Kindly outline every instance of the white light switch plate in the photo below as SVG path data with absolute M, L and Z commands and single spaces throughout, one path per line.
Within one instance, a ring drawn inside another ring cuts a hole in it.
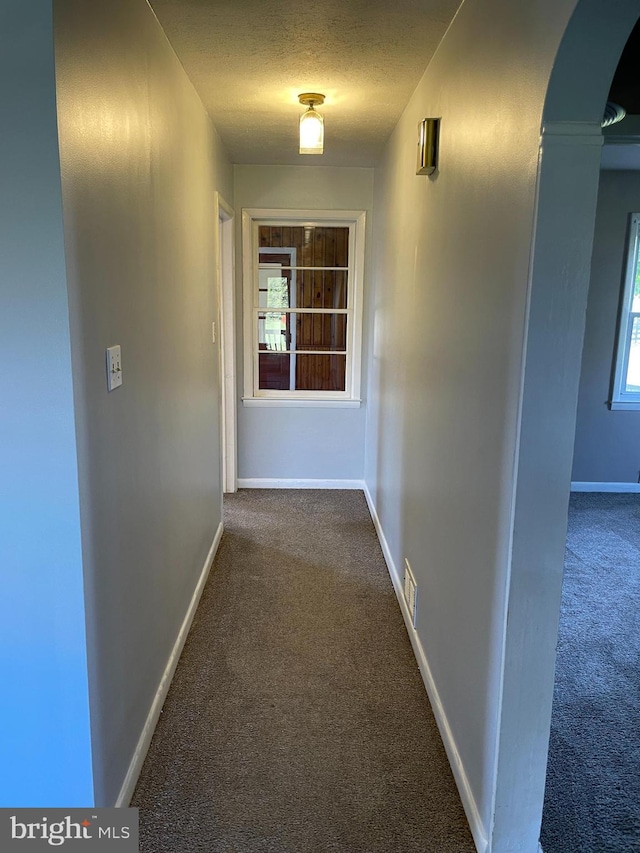
M 212 321 L 212 343 L 216 344 L 216 323 Z
M 107 358 L 107 380 L 108 392 L 122 385 L 122 374 L 121 347 L 118 345 L 107 348 L 106 354 Z

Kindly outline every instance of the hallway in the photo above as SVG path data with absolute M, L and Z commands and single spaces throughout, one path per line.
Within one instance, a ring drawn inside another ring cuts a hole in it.
M 141 853 L 208 851 L 212 853 L 311 853 L 317 851 L 384 853 L 472 853 L 474 846 L 362 492 L 355 491 L 245 490 L 225 497 L 225 532 L 131 804 L 140 808 Z
M 1 334 L 7 370 L 3 391 L 0 671 L 3 685 L 0 792 L 3 808 L 128 807 L 163 705 L 165 710 L 138 792 L 146 849 L 284 849 L 443 850 L 469 841 L 458 794 L 478 853 L 538 853 L 583 335 L 602 150 L 602 120 L 612 75 L 639 14 L 639 0 L 482 0 L 344 4 L 236 3 L 207 0 L 64 0 L 31 4 L 3 3 L 3 192 Z M 171 679 L 222 535 L 222 492 L 234 473 L 239 487 L 257 490 L 230 500 L 228 532 L 170 697 Z M 323 94 L 323 155 L 300 154 L 300 124 L 308 94 Z M 294 497 L 313 504 L 311 519 L 265 488 L 364 489 L 386 566 L 359 494 Z M 400 589 L 407 559 L 418 590 L 411 650 L 387 574 Z M 349 226 L 348 258 L 316 255 L 317 244 L 342 238 Z M 458 792 L 453 786 L 421 682 L 430 696 Z M 422 168 L 429 136 L 437 145 L 437 166 L 430 175 Z M 259 368 L 270 357 L 281 364 L 280 389 Z M 606 389 L 596 391 L 602 416 L 631 423 L 632 415 L 605 410 Z M 244 501 L 262 534 L 232 516 Z M 324 502 L 354 502 L 353 516 Z M 313 342 L 297 333 L 306 321 L 314 326 Z M 365 559 L 355 532 L 377 556 Z M 297 372 L 306 359 L 323 369 Z

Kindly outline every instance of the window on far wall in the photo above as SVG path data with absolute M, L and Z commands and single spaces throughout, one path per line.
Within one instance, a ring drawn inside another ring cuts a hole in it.
M 251 209 L 243 211 L 244 325 L 244 405 L 359 405 L 360 384 L 364 238 L 365 213 L 358 211 L 304 211 Z
M 640 213 L 632 213 L 630 219 L 627 261 L 619 322 L 613 391 L 610 405 L 611 409 L 640 410 L 640 233 Z

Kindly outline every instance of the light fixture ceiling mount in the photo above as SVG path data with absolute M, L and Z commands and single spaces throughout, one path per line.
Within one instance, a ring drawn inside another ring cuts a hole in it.
M 309 108 L 302 115 L 300 119 L 300 133 L 299 154 L 322 154 L 324 143 L 324 123 L 322 115 L 315 110 L 315 105 L 322 105 L 325 99 L 325 95 L 318 93 L 303 93 L 298 96 L 299 102 Z
M 301 104 L 311 107 L 315 105 L 322 105 L 325 99 L 325 95 L 317 93 L 303 93 L 298 96 L 298 99 Z

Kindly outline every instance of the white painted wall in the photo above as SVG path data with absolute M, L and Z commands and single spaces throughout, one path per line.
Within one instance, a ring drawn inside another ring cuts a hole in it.
M 389 143 L 376 183 L 372 368 L 365 476 L 388 546 L 393 571 L 408 554 L 418 581 L 417 649 L 478 848 L 498 853 L 536 853 L 544 786 L 573 439 L 599 166 L 600 120 L 608 88 L 624 44 L 638 16 L 638 0 L 590 0 L 513 4 L 499 0 L 465 0 Z M 430 180 L 413 176 L 416 123 L 426 115 L 442 116 L 440 172 Z M 387 346 L 404 335 L 401 349 Z
M 218 319 L 214 255 L 214 191 L 232 196 L 232 171 L 213 126 L 145 0 L 118 0 L 102 5 L 66 0 L 56 4 L 55 27 L 61 161 L 79 462 L 83 547 L 89 618 L 88 643 L 96 803 L 106 806 L 115 802 L 221 518 L 218 351 L 211 341 L 211 321 Z M 122 345 L 123 386 L 108 395 L 105 378 L 105 348 L 116 343 Z
M 0 301 L 0 359 L 3 366 L 0 402 L 0 668 L 0 807 L 92 806 L 93 800 L 79 505 L 67 291 L 65 269 L 56 114 L 51 1 L 4 0 L 0 9 L 0 107 L 3 115 L 0 136 Z
M 496 851 L 535 851 L 541 819 L 552 703 L 557 632 L 560 605 L 575 418 L 600 156 L 601 133 L 598 121 L 582 128 L 578 135 L 562 126 L 545 125 L 542 146 L 527 325 L 527 333 L 512 519 L 508 596 L 504 613 L 505 635 L 493 836 Z
M 613 7 L 605 0 L 580 0 L 568 23 L 554 62 L 544 106 L 543 129 L 525 335 L 525 352 L 513 503 L 509 584 L 505 621 L 504 658 L 492 846 L 494 853 L 536 850 L 542 807 L 553 690 L 556 640 L 566 539 L 566 525 L 582 348 L 598 188 L 603 107 L 618 60 L 640 11 L 637 0 L 622 0 Z
M 603 171 L 601 175 L 591 271 L 577 419 L 572 481 L 637 483 L 640 469 L 640 448 L 637 443 L 640 432 L 640 412 L 612 410 L 607 405 L 611 392 L 612 367 L 616 349 L 616 331 L 627 252 L 626 240 L 630 213 L 640 211 L 640 172 L 622 171 Z
M 430 674 L 432 701 L 442 709 L 442 730 L 479 850 L 486 845 L 495 853 L 536 850 L 541 810 L 553 660 L 524 688 L 523 670 L 533 652 L 527 603 L 531 603 L 539 564 L 524 522 L 545 503 L 545 481 L 528 479 L 531 458 L 518 453 L 525 339 L 527 329 L 543 109 L 552 66 L 574 3 L 540 0 L 522 5 L 499 0 L 466 0 L 439 48 L 389 142 L 375 182 L 374 285 L 370 322 L 376 332 L 372 343 L 365 476 L 395 568 L 401 574 L 404 556 L 409 558 L 418 582 L 417 638 Z M 555 425 L 547 432 L 532 418 L 527 441 L 539 451 L 561 434 L 557 454 L 565 454 L 556 476 L 550 536 L 554 549 L 565 528 L 571 445 Z M 554 286 L 571 302 L 557 268 L 563 249 L 553 244 L 547 269 L 549 288 L 536 306 L 536 336 L 530 338 L 537 368 L 543 360 L 545 337 L 563 328 L 553 315 Z M 442 117 L 439 171 L 431 179 L 414 175 L 417 122 L 426 116 Z M 545 608 L 545 656 L 554 645 L 562 561 L 547 561 L 556 573 L 547 590 L 541 573 L 540 607 Z M 510 601 L 512 534 L 518 517 L 518 574 Z M 570 164 L 565 156 L 548 154 L 549 174 L 557 179 Z M 575 347 L 566 359 L 565 396 L 571 410 L 572 373 Z M 532 487 L 534 499 L 525 507 L 525 495 L 514 492 L 517 474 Z M 588 211 L 595 198 L 595 188 L 588 184 L 576 198 Z M 589 244 L 588 226 L 581 241 L 571 234 L 567 246 L 577 253 Z M 570 338 L 579 353 L 580 327 L 580 299 Z M 507 635 L 507 601 L 518 628 Z M 558 410 L 563 424 L 572 422 L 562 405 Z M 555 498 L 565 490 L 564 516 Z
M 244 479 L 332 479 L 363 480 L 366 398 L 360 408 L 245 408 L 239 398 L 238 421 L 238 477 Z M 234 203 L 237 225 L 236 259 L 242 258 L 240 214 L 242 208 L 367 210 L 367 227 L 365 253 L 364 301 L 366 310 L 370 272 L 372 207 L 373 201 L 373 170 L 365 168 L 260 166 L 235 165 L 234 169 L 235 185 Z M 238 348 L 237 375 L 241 378 L 243 369 L 242 332 L 242 265 L 237 262 Z M 363 390 L 367 381 L 367 360 L 363 364 Z M 368 346 L 365 332 L 364 349 Z M 240 398 L 243 389 L 239 383 Z

